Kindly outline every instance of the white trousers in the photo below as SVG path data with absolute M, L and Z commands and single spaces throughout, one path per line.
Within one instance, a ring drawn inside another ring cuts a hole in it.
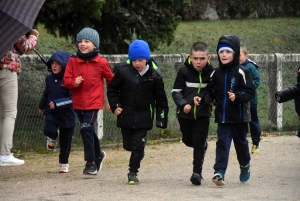
M 11 149 L 13 145 L 13 136 L 15 125 L 15 121 L 17 113 L 18 88 L 17 73 L 9 70 L 3 69 L 4 70 L 0 70 L 0 154 L 9 154 L 11 153 Z

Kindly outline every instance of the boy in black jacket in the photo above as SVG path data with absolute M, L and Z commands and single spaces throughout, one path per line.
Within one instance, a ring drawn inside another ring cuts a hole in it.
M 193 99 L 196 93 L 200 93 L 202 89 L 204 89 L 210 80 L 210 77 L 214 71 L 214 69 L 209 61 L 210 57 L 207 44 L 200 42 L 193 43 L 193 45 L 189 56 L 185 62 L 183 67 L 179 68 L 172 92 L 172 96 L 177 106 L 177 114 L 178 120 L 182 134 L 182 140 L 185 145 L 193 148 L 193 173 L 190 180 L 194 185 L 201 185 L 202 173 L 202 166 L 204 161 L 205 153 L 207 149 L 207 140 L 211 114 L 211 98 L 207 96 L 205 103 L 200 106 L 195 106 Z
M 154 111 L 156 110 L 156 126 L 162 128 L 166 128 L 169 108 L 162 77 L 154 62 L 150 62 L 150 51 L 147 42 L 140 40 L 134 40 L 129 46 L 129 51 L 128 53 L 129 59 L 118 67 L 113 78 L 108 87 L 107 94 L 108 100 L 110 105 L 111 111 L 117 115 L 117 126 L 121 128 L 124 149 L 131 152 L 129 164 L 128 182 L 130 185 L 139 183 L 137 176 L 138 170 L 140 167 L 140 163 L 144 156 L 144 152 L 146 141 L 147 131 L 153 128 Z
M 75 112 L 72 107 L 71 91 L 63 86 L 62 81 L 66 66 L 68 61 L 71 56 L 69 52 L 63 51 L 56 51 L 50 58 L 47 62 L 48 70 L 52 73 L 46 77 L 46 87 L 45 89 L 39 105 L 39 112 L 44 113 L 46 122 L 44 128 L 44 133 L 47 137 L 47 150 L 53 151 L 55 147 L 57 137 L 59 136 L 60 150 L 59 159 L 59 173 L 65 173 L 69 172 L 68 160 L 71 148 L 72 137 L 74 128 L 76 125 L 76 116 Z M 58 128 L 59 130 L 59 135 L 58 134 Z
M 240 176 L 240 182 L 246 182 L 250 177 L 250 156 L 247 138 L 247 123 L 251 121 L 250 106 L 250 100 L 254 97 L 255 89 L 251 74 L 246 68 L 239 64 L 240 50 L 240 42 L 238 37 L 233 35 L 224 35 L 219 40 L 217 50 L 219 63 L 219 67 L 215 71 L 210 82 L 204 90 L 194 98 L 194 102 L 197 106 L 205 103 L 206 95 L 215 96 L 217 104 L 215 111 L 215 120 L 218 125 L 217 133 L 218 139 L 216 143 L 216 158 L 214 166 L 214 175 L 212 180 L 216 185 L 221 186 L 225 185 L 224 178 L 228 163 L 231 141 L 233 140 L 236 151 L 238 161 L 241 169 Z

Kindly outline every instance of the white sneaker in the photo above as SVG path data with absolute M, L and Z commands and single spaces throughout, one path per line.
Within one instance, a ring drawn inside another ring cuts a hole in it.
M 0 156 L 0 166 L 19 166 L 24 164 L 24 160 L 22 160 L 18 159 L 13 156 L 13 153 L 12 153 L 7 157 L 9 158 L 5 159 L 4 158 Z
M 59 173 L 68 173 L 69 171 L 69 165 L 67 164 L 60 164 L 59 167 Z

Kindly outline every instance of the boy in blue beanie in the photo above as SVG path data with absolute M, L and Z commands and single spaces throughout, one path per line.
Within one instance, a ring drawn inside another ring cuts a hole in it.
M 117 127 L 121 128 L 124 149 L 131 152 L 129 163 L 128 184 L 132 185 L 140 183 L 139 182 L 137 175 L 140 163 L 144 156 L 144 151 L 146 144 L 146 140 L 147 132 L 153 128 L 154 111 L 156 110 L 156 126 L 160 128 L 167 128 L 168 106 L 168 102 L 164 88 L 164 85 L 161 73 L 159 72 L 155 63 L 150 60 L 150 51 L 147 42 L 140 40 L 135 40 L 129 45 L 128 60 L 119 65 L 112 80 L 108 87 L 107 95 L 110 106 L 112 112 L 117 115 Z
M 72 101 L 71 97 L 72 93 L 69 89 L 65 88 L 62 84 L 63 77 L 68 60 L 71 56 L 69 52 L 63 51 L 56 51 L 50 58 L 47 62 L 48 70 L 52 73 L 46 77 L 46 87 L 45 89 L 39 105 L 39 112 L 42 113 L 43 112 L 46 117 L 45 120 L 44 133 L 47 137 L 47 150 L 53 151 L 55 147 L 57 137 L 59 136 L 60 147 L 59 162 L 59 173 L 65 173 L 69 172 L 68 160 L 71 148 L 72 137 L 74 128 L 76 125 L 76 116 L 75 112 L 72 107 Z M 58 135 L 57 131 L 59 128 L 59 135 Z
M 240 167 L 240 174 L 239 178 L 241 182 L 246 182 L 250 177 L 250 158 L 249 147 L 247 139 L 247 124 L 251 121 L 250 108 L 250 100 L 254 97 L 255 89 L 250 71 L 239 63 L 240 51 L 240 42 L 238 37 L 234 35 L 223 35 L 219 40 L 217 49 L 219 64 L 219 68 L 217 68 L 206 88 L 195 97 L 194 98 L 194 104 L 199 105 L 205 103 L 207 94 L 216 99 L 215 122 L 218 123 L 217 134 L 218 139 L 216 143 L 216 157 L 214 167 L 214 175 L 212 180 L 217 186 L 221 186 L 225 185 L 224 178 L 228 164 L 230 148 L 232 140 L 233 140 L 236 151 L 237 157 Z

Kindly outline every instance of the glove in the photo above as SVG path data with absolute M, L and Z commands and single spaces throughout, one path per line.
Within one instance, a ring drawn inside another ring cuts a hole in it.
M 32 29 L 29 33 L 29 35 L 33 35 L 37 37 L 39 36 L 39 32 L 35 29 Z

